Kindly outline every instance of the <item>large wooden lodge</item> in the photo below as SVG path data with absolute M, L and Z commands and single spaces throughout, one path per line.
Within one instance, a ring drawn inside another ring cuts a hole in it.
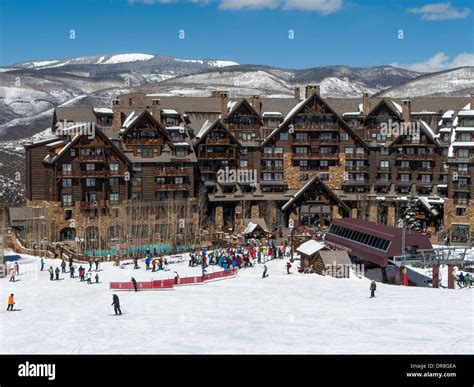
M 227 233 L 242 233 L 246 218 L 263 218 L 272 230 L 286 228 L 291 217 L 297 227 L 326 227 L 333 218 L 349 217 L 369 220 L 389 225 L 397 225 L 411 194 L 419 201 L 419 220 L 424 228 L 434 234 L 442 228 L 450 233 L 452 242 L 469 240 L 474 228 L 474 182 L 471 176 L 474 157 L 474 98 L 453 97 L 398 99 L 363 96 L 358 99 L 321 98 L 318 86 L 307 86 L 303 97 L 297 87 L 293 98 L 230 98 L 226 92 L 215 91 L 208 97 L 168 97 L 136 93 L 117 96 L 111 107 L 59 107 L 55 109 L 52 125 L 55 138 L 26 146 L 28 207 L 42 206 L 46 239 L 53 241 L 73 241 L 77 237 L 98 241 L 104 246 L 163 239 L 172 234 L 201 239 L 204 233 L 211 238 Z M 93 135 L 79 129 L 92 124 Z M 26 219 L 12 219 L 20 226 Z M 164 227 L 173 229 L 166 234 Z

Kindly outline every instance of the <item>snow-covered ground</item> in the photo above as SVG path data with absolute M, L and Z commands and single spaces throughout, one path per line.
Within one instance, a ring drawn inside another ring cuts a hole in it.
M 369 280 L 365 278 L 337 279 L 315 275 L 285 274 L 284 260 L 267 262 L 269 277 L 261 280 L 262 266 L 241 270 L 236 278 L 164 291 L 118 292 L 125 315 L 118 317 L 112 316 L 112 293 L 108 288 L 109 281 L 129 281 L 132 274 L 138 281 L 173 277 L 175 269 L 181 277 L 200 274 L 200 268 L 190 268 L 184 263 L 170 265 L 170 271 L 156 273 L 146 272 L 143 267 L 136 271 L 129 267 L 122 269 L 105 262 L 99 274 L 101 283 L 90 285 L 69 278 L 69 274 L 61 275 L 64 280 L 50 281 L 48 272 L 39 272 L 39 259 L 24 255 L 20 261 L 20 281 L 11 284 L 7 278 L 0 279 L 0 299 L 3 309 L 0 313 L 0 353 L 52 354 L 103 353 L 408 353 L 441 353 L 472 354 L 474 349 L 473 330 L 474 289 L 436 289 L 378 284 L 378 297 L 369 299 Z M 14 292 L 19 312 L 6 312 L 6 301 L 10 293 Z M 59 261 L 46 260 L 46 267 L 59 265 Z

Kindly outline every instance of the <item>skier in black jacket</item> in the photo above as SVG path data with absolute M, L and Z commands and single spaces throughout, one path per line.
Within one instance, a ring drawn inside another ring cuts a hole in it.
M 134 277 L 133 278 L 132 276 L 131 281 L 133 285 L 135 293 L 136 292 L 138 291 L 137 287 L 137 283 Z
M 375 296 L 376 286 L 376 282 L 374 281 L 373 280 L 370 286 L 371 295 L 370 298 L 376 297 Z
M 122 315 L 122 313 L 120 307 L 120 303 L 119 298 L 115 293 L 113 296 L 113 302 L 114 303 L 110 304 L 114 306 L 114 309 L 115 315 Z
M 268 277 L 267 271 L 267 267 L 268 266 L 264 265 L 264 270 L 262 275 L 262 279 Z

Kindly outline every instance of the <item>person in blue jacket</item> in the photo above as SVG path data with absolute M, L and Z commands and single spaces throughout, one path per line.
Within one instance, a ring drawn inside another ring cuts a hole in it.
M 55 272 L 56 276 L 56 280 L 60 280 L 59 279 L 60 270 L 59 267 L 56 267 Z
M 149 256 L 147 256 L 145 260 L 146 270 L 149 270 L 150 268 L 150 266 L 151 260 Z
M 43 271 L 44 269 L 44 264 L 45 266 L 44 259 L 45 258 L 41 258 L 41 259 L 40 263 L 41 267 L 40 271 Z

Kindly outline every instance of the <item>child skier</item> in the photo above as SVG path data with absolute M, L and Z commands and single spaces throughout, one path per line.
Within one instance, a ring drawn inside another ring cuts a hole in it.
M 7 311 L 13 311 L 14 303 L 15 305 L 14 298 L 14 294 L 11 294 L 8 299 L 8 302 Z
M 49 267 L 48 271 L 50 274 L 50 280 L 53 281 L 54 279 L 54 272 L 52 266 L 50 266 L 50 269 Z
M 292 266 L 290 262 L 287 262 L 286 266 L 287 274 L 291 274 L 290 269 Z
M 99 281 L 99 276 L 97 273 L 95 276 L 95 283 L 97 283 L 98 285 Z
M 58 266 L 55 270 L 56 278 L 56 280 L 60 280 L 59 279 L 60 270 Z
M 44 263 L 44 258 L 41 258 L 40 264 L 41 266 L 40 271 L 43 271 L 44 269 L 45 261 Z

